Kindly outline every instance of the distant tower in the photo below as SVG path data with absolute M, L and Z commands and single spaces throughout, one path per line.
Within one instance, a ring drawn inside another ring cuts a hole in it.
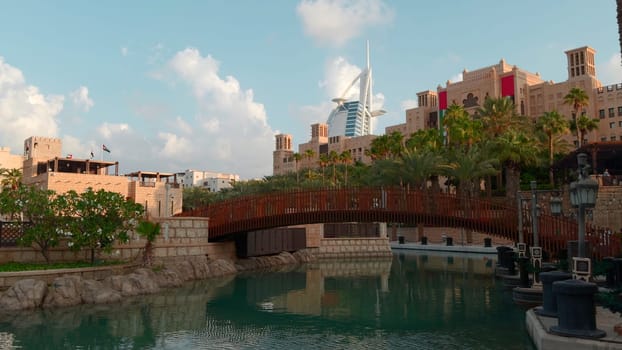
M 596 78 L 595 61 L 595 50 L 587 46 L 583 47 L 566 51 L 568 67 L 568 78 L 569 80 L 574 78 L 587 76 Z
M 329 136 L 349 136 L 347 137 L 362 136 L 372 134 L 371 118 L 385 113 L 383 110 L 373 111 L 372 104 L 373 100 L 372 87 L 372 71 L 370 63 L 369 46 L 369 42 L 367 42 L 366 49 L 366 66 L 362 71 L 343 92 L 341 96 L 331 100 L 338 104 L 330 114 L 328 120 L 329 131 Z M 347 101 L 345 97 L 349 90 L 359 81 L 360 88 L 358 101 Z
M 279 134 L 275 136 L 275 149 L 273 152 L 273 175 L 285 174 L 294 170 L 295 165 L 293 157 L 292 136 L 288 134 Z

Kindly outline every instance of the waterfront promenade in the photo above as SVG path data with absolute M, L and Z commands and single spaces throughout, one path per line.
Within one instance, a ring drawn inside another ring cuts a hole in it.
M 548 332 L 549 327 L 557 325 L 557 319 L 551 317 L 539 316 L 533 310 L 533 308 L 526 311 L 526 328 L 535 346 L 539 350 L 555 349 L 574 350 L 605 350 L 622 349 L 622 316 L 602 307 L 596 307 L 596 327 L 606 332 L 606 336 L 596 340 L 566 337 L 555 335 Z M 397 241 L 390 241 L 391 250 L 398 251 L 405 250 L 426 251 L 436 254 L 496 255 L 496 246 L 489 247 L 485 247 L 479 244 L 475 245 L 456 245 L 448 246 L 444 244 L 432 244 L 423 245 L 418 242 L 406 242 L 401 244 Z

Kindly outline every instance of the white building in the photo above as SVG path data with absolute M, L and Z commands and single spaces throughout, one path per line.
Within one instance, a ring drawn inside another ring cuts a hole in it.
M 207 171 L 193 170 L 188 169 L 184 172 L 177 175 L 181 179 L 181 183 L 184 188 L 195 187 L 202 187 L 211 192 L 217 192 L 223 189 L 231 188 L 232 184 L 240 180 L 239 175 L 235 174 L 220 173 Z
M 373 134 L 371 117 L 380 116 L 386 112 L 382 110 L 373 111 L 372 76 L 372 70 L 370 65 L 369 52 L 369 43 L 367 43 L 366 54 L 366 66 L 345 90 L 342 96 L 332 99 L 337 105 L 331 112 L 327 120 L 329 136 L 345 136 L 352 137 L 363 136 Z M 359 83 L 359 89 L 358 100 L 349 100 L 346 98 L 356 83 Z

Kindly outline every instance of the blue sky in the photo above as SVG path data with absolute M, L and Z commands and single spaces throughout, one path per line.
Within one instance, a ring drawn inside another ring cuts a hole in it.
M 86 159 L 92 149 L 99 159 L 103 143 L 112 151 L 104 159 L 120 161 L 121 173 L 139 170 L 174 172 L 193 169 L 238 173 L 245 179 L 271 175 L 275 133 L 292 133 L 295 144 L 309 141 L 311 123 L 326 121 L 332 102 L 365 65 L 365 40 L 370 41 L 376 103 L 388 112 L 377 120 L 375 134 L 382 134 L 385 126 L 404 122 L 406 107 L 412 107 L 417 93 L 457 79 L 464 68 L 471 70 L 497 63 L 501 58 L 528 71 L 540 73 L 545 80 L 566 80 L 565 50 L 588 45 L 596 49 L 597 76 L 605 84 L 622 82 L 622 75 L 614 1 L 528 0 L 517 2 L 485 0 L 440 2 L 357 0 L 247 1 L 4 1 L 0 13 L 0 146 L 8 146 L 20 154 L 24 138 L 34 135 L 60 137 L 63 141 L 63 153 Z

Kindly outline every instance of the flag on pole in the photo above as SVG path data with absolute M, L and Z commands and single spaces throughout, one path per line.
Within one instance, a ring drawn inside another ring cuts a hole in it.
M 94 154 L 92 150 L 90 153 L 90 158 L 93 159 L 94 158 Z
M 102 150 L 108 153 L 112 152 L 107 148 L 105 144 L 102 145 Z

